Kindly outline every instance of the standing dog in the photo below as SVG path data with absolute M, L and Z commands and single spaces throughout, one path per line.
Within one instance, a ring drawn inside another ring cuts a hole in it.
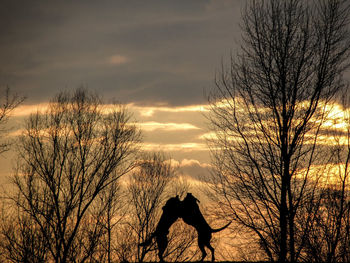
M 218 229 L 212 229 L 206 221 L 201 212 L 197 203 L 200 201 L 191 194 L 192 193 L 187 193 L 187 195 L 181 203 L 182 207 L 180 216 L 184 222 L 192 226 L 197 230 L 198 236 L 198 245 L 202 253 L 201 261 L 203 261 L 207 254 L 204 247 L 208 247 L 211 252 L 212 256 L 212 261 L 216 260 L 214 254 L 214 249 L 210 244 L 212 233 L 218 232 L 228 227 L 231 222 L 224 226 Z

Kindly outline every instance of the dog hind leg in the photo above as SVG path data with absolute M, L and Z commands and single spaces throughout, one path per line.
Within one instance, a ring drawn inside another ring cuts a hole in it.
M 163 236 L 157 236 L 158 253 L 158 255 L 160 262 L 164 262 L 163 255 L 168 244 L 167 236 L 165 235 L 161 235 Z
M 207 254 L 205 250 L 205 248 L 204 244 L 200 239 L 199 237 L 198 239 L 198 243 L 199 249 L 200 249 L 202 253 L 202 257 L 200 261 L 203 261 Z
M 208 247 L 211 252 L 212 258 L 212 262 L 216 261 L 215 260 L 214 249 L 209 242 L 206 246 Z

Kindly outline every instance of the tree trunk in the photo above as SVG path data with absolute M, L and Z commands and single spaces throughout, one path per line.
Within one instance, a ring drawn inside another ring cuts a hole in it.
M 282 178 L 281 198 L 280 219 L 280 247 L 279 262 L 284 263 L 286 262 L 287 254 L 287 203 L 286 196 L 287 192 L 285 178 Z

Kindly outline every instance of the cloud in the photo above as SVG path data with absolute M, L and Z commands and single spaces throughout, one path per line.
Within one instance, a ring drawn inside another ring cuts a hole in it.
M 201 140 L 217 140 L 218 138 L 216 132 L 207 132 L 203 134 L 201 134 L 198 138 Z
M 180 164 L 181 167 L 198 166 L 202 167 L 203 168 L 207 169 L 212 167 L 211 165 L 206 163 L 202 163 L 197 160 L 193 159 L 183 159 Z
M 164 102 L 170 105 L 185 105 L 203 103 L 203 90 L 212 84 L 215 70 L 220 63 L 220 58 L 232 48 L 232 35 L 228 34 L 236 20 L 231 11 L 239 10 L 240 3 L 233 1 L 232 7 L 212 10 L 206 8 L 207 1 L 186 1 L 174 2 L 155 0 L 135 4 L 135 1 L 117 1 L 105 3 L 89 1 L 69 3 L 60 1 L 53 3 L 41 0 L 36 5 L 27 3 L 16 4 L 12 1 L 5 0 L 0 11 L 3 22 L 0 27 L 3 33 L 0 37 L 1 46 L 0 77 L 2 85 L 7 85 L 19 92 L 27 95 L 30 103 L 47 101 L 60 89 L 82 85 L 87 85 L 106 97 L 114 97 L 123 102 L 136 102 L 149 105 Z M 127 67 L 132 60 L 132 67 Z
M 112 65 L 119 65 L 124 64 L 130 61 L 131 60 L 127 57 L 122 55 L 115 54 L 117 55 L 113 55 L 108 58 L 108 63 Z
M 41 111 L 43 112 L 47 110 L 49 105 L 49 103 L 38 103 L 40 104 L 22 105 L 21 105 L 14 109 L 14 110 L 11 115 L 15 117 L 25 117 L 29 115 L 38 111 L 40 112 Z
M 212 165 L 209 164 L 195 159 L 183 159 L 179 161 L 175 159 L 170 159 L 165 162 L 170 163 L 173 168 L 177 169 L 179 179 L 183 178 L 187 180 L 190 180 L 192 183 L 195 182 L 195 184 L 201 184 L 204 182 L 208 182 L 208 181 L 210 174 L 210 170 L 212 169 Z
M 201 129 L 189 123 L 161 123 L 153 121 L 149 122 L 140 123 L 139 125 L 143 131 L 153 131 L 161 129 L 162 130 L 172 131 L 181 130 L 186 130 Z
M 218 12 L 220 11 L 221 13 L 227 10 L 234 10 L 238 13 L 235 15 L 239 15 L 238 12 L 240 10 L 235 10 L 237 9 L 237 3 L 242 2 L 240 3 L 244 3 L 244 0 L 233 1 L 231 0 L 211 0 L 205 4 L 205 9 L 208 11 L 214 12 Z
M 210 164 L 206 163 L 201 163 L 200 161 L 193 159 L 183 159 L 179 164 L 179 169 L 181 174 L 185 176 L 190 177 L 196 180 L 201 181 L 208 181 L 208 179 L 210 175 L 210 171 L 212 167 Z
M 127 105 L 135 111 L 139 112 L 141 116 L 146 117 L 151 117 L 157 112 L 181 113 L 192 112 L 208 112 L 209 108 L 207 104 L 192 105 L 176 107 L 160 106 L 139 106 L 132 103 L 131 103 Z
M 184 152 L 199 151 L 208 151 L 207 145 L 205 144 L 188 142 L 187 143 L 171 144 L 167 144 L 147 143 L 142 143 L 141 146 L 142 149 L 148 151 L 164 151 L 169 152 L 180 151 Z

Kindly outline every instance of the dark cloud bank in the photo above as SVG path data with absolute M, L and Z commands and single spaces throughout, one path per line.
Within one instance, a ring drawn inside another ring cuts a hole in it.
M 72 88 L 83 85 L 96 90 L 107 98 L 114 97 L 124 102 L 137 102 L 143 104 L 163 103 L 171 105 L 186 105 L 204 102 L 203 90 L 212 86 L 215 71 L 220 65 L 221 57 L 227 56 L 239 37 L 238 23 L 243 0 L 229 1 L 57 1 L 18 1 L 6 0 L 1 3 L 0 16 L 1 44 L 0 79 L 0 86 L 9 86 L 15 90 L 28 96 L 31 103 L 46 101 L 61 89 Z

